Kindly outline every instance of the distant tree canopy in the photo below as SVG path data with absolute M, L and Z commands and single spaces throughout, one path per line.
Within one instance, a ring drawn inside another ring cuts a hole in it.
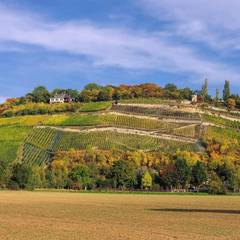
M 202 87 L 201 94 L 204 100 L 206 100 L 208 97 L 208 79 L 205 79 L 205 81 Z
M 213 102 L 219 105 L 223 103 L 220 100 L 220 94 L 219 89 L 216 89 L 216 95 L 213 99 L 208 93 L 209 88 L 207 79 L 206 78 L 203 84 L 201 90 L 194 91 L 188 87 L 182 88 L 178 88 L 175 84 L 171 83 L 166 84 L 164 88 L 156 84 L 152 83 L 145 83 L 137 85 L 130 85 L 122 84 L 118 86 L 109 85 L 103 86 L 96 83 L 90 83 L 85 86 L 81 91 L 74 89 L 67 89 L 57 88 L 50 92 L 43 86 L 36 87 L 33 91 L 27 94 L 23 97 L 15 99 L 9 99 L 9 101 L 4 104 L 4 107 L 0 108 L 0 112 L 6 110 L 6 107 L 14 106 L 24 104 L 29 102 L 40 103 L 48 103 L 51 97 L 55 96 L 56 94 L 60 94 L 64 93 L 69 94 L 74 101 L 85 102 L 111 101 L 115 100 L 141 98 L 159 98 L 163 99 L 184 100 L 191 100 L 194 93 L 198 95 L 199 102 L 205 102 L 209 103 Z M 223 94 L 223 98 L 225 105 L 230 108 L 235 108 L 234 107 L 240 108 L 240 96 L 231 94 L 230 89 L 230 82 L 226 80 L 224 86 Z M 228 100 L 229 98 L 233 99 L 229 105 Z
M 231 94 L 230 91 L 230 82 L 227 80 L 226 80 L 224 85 L 223 96 L 224 101 L 227 101 Z
M 26 95 L 27 102 L 28 101 L 30 101 L 38 103 L 41 102 L 45 103 L 49 102 L 50 96 L 50 94 L 48 90 L 43 86 L 38 86 L 40 87 L 35 88 L 32 92 Z

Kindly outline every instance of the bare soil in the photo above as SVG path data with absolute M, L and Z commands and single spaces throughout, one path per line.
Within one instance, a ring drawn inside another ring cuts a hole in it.
M 199 240 L 197 239 L 216 240 L 231 239 L 235 240 L 239 239 L 240 233 L 239 222 L 240 224 L 240 197 L 234 196 L 199 196 L 153 195 L 115 194 L 96 194 L 64 193 L 42 192 L 13 192 L 5 191 L 0 193 L 0 239 L 7 240 L 107 240 L 117 240 L 121 239 L 126 240 L 156 240 L 177 239 L 182 240 L 189 239 Z

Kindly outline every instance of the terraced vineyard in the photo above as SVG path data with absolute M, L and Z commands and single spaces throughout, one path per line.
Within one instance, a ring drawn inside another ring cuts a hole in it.
M 59 141 L 61 132 L 56 131 L 50 128 L 34 128 L 29 134 L 26 138 L 19 151 L 19 155 L 18 157 L 20 161 L 29 165 L 33 165 L 35 164 L 39 165 L 50 162 L 53 154 L 53 150 L 55 146 L 58 142 Z
M 169 151 L 178 149 L 185 149 L 185 148 L 189 149 L 196 150 L 195 144 L 186 143 L 175 141 L 157 138 L 148 136 L 144 136 L 135 134 L 127 134 L 115 132 L 107 131 L 100 132 L 78 133 L 70 133 L 64 132 L 62 136 L 58 146 L 56 146 L 56 150 L 62 151 L 66 151 L 72 148 L 77 150 L 78 149 L 86 149 L 86 147 L 95 147 L 101 149 L 105 149 L 118 148 L 124 150 L 135 150 L 139 149 L 147 151 L 153 151 L 162 150 Z
M 52 152 L 47 150 L 48 149 L 43 149 L 36 147 L 33 145 L 26 143 L 23 146 L 22 154 L 21 157 L 21 161 L 29 166 L 39 165 L 39 166 L 43 164 L 47 164 L 51 162 L 52 156 L 53 155 Z
M 118 105 L 112 107 L 111 111 L 106 111 L 102 113 L 80 114 L 81 113 L 46 116 L 22 117 L 12 118 L 10 122 L 15 125 L 26 125 L 35 126 L 25 139 L 19 150 L 18 160 L 28 165 L 40 165 L 50 163 L 56 151 L 69 151 L 70 149 L 83 150 L 89 147 L 105 150 L 117 149 L 125 151 L 136 151 L 134 150 L 173 152 L 177 150 L 199 151 L 199 147 L 196 142 L 200 135 L 200 119 L 199 115 L 186 112 L 175 111 L 171 111 L 161 108 L 155 108 L 141 107 L 133 105 Z M 0 124 L 5 125 L 4 118 Z
M 171 123 L 164 121 L 157 120 L 144 118 L 140 118 L 132 116 L 120 115 L 110 114 L 112 115 L 104 115 L 100 116 L 100 122 L 104 125 L 114 126 L 119 127 L 123 127 L 135 129 L 154 130 L 160 130 L 158 129 L 164 130 L 168 130 L 184 126 L 187 124 L 177 123 Z
M 179 136 L 183 136 L 192 138 L 196 138 L 196 139 L 200 137 L 200 128 L 201 128 L 199 124 L 194 124 L 190 125 L 187 125 L 177 128 L 170 130 L 170 134 L 171 133 L 174 135 Z
M 54 152 L 59 151 L 69 151 L 70 149 L 81 150 L 91 147 L 105 150 L 116 149 L 131 151 L 133 150 L 158 151 L 164 150 L 165 152 L 176 151 L 177 149 L 193 151 L 197 151 L 198 149 L 197 145 L 193 143 L 183 142 L 158 138 L 153 136 L 146 136 L 128 133 L 122 133 L 110 131 L 70 132 L 62 130 L 53 129 L 46 127 L 42 127 L 38 128 L 34 128 L 26 138 L 19 151 L 19 160 L 25 164 L 30 165 L 40 165 L 50 163 Z
M 199 115 L 198 113 L 194 113 L 179 111 L 157 107 L 148 108 L 148 107 L 139 106 L 133 105 L 122 104 L 118 105 L 113 105 L 111 110 L 124 113 L 136 114 L 139 115 L 152 116 L 160 118 L 166 118 L 181 119 L 186 120 L 199 121 L 201 120 Z

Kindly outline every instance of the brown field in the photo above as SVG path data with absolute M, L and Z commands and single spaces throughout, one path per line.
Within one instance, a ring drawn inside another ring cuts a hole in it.
M 240 239 L 240 197 L 234 196 L 196 196 L 162 195 L 141 195 L 119 194 L 95 194 L 36 192 L 12 192 L 4 191 L 0 193 L 0 240 L 33 240 L 38 239 L 45 240 L 63 240 L 74 239 L 92 240 L 96 239 L 107 240 L 131 239 L 138 240 L 145 239 L 149 240 L 156 239 Z

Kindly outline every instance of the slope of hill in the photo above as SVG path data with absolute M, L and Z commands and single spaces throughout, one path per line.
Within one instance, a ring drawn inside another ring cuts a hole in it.
M 218 116 L 210 115 L 206 113 L 202 114 L 202 109 L 196 109 L 190 110 L 180 106 L 174 107 L 171 101 L 171 108 L 165 104 L 136 104 L 136 102 L 116 105 L 104 109 L 98 105 L 91 104 L 89 109 L 85 108 L 84 112 L 80 111 L 73 113 L 60 113 L 52 115 L 30 115 L 4 118 L 0 118 L 0 128 L 1 144 L 0 149 L 1 159 L 9 164 L 19 163 L 32 168 L 39 166 L 47 166 L 52 168 L 56 161 L 71 161 L 71 155 L 75 152 L 74 161 L 79 162 L 85 161 L 84 153 L 91 149 L 93 155 L 104 154 L 101 158 L 106 159 L 104 165 L 109 164 L 109 167 L 120 158 L 125 158 L 129 154 L 139 157 L 133 157 L 134 161 L 141 156 L 143 162 L 138 164 L 152 168 L 157 169 L 159 164 L 164 168 L 170 163 L 180 157 L 188 160 L 191 167 L 197 161 L 208 162 L 211 164 L 219 164 L 227 161 L 232 164 L 237 164 L 238 160 L 240 145 L 240 134 L 238 131 L 238 122 L 225 119 Z M 147 160 L 140 154 L 145 154 Z M 101 106 L 107 106 L 103 102 Z M 74 166 L 75 162 L 70 164 Z M 224 139 L 220 138 L 224 135 Z

